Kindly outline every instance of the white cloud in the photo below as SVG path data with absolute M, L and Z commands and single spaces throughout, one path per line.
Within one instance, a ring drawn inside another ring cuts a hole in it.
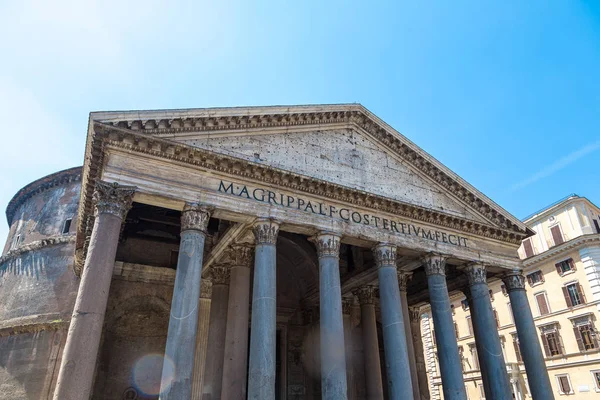
M 563 157 L 557 161 L 549 165 L 522 181 L 512 186 L 510 190 L 514 191 L 526 187 L 540 180 L 550 176 L 587 155 L 600 149 L 600 139 L 598 141 L 588 144 L 577 150 Z

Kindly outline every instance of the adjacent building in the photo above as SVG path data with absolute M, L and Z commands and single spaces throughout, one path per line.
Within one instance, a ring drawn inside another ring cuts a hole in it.
M 553 392 L 556 398 L 571 396 L 578 399 L 597 398 L 600 392 L 600 334 L 599 330 L 600 304 L 600 209 L 586 198 L 574 194 L 528 217 L 524 221 L 536 234 L 524 240 L 518 252 L 523 264 L 528 299 L 534 317 L 536 332 L 542 346 Z M 526 375 L 510 302 L 506 288 L 502 281 L 489 282 L 491 301 L 515 400 L 532 399 Z M 469 301 L 463 293 L 457 293 L 452 299 L 452 310 L 455 330 L 461 355 L 464 381 L 470 399 L 485 399 L 485 394 L 477 347 L 475 341 Z M 429 313 L 425 307 L 422 321 L 432 398 L 440 398 L 440 381 Z

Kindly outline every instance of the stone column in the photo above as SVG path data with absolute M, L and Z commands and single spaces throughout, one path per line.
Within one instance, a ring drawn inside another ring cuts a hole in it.
M 231 247 L 230 255 L 232 260 L 230 276 L 230 285 L 227 315 L 227 326 L 226 330 L 222 386 L 222 400 L 231 400 L 246 399 L 247 362 L 248 352 L 248 332 L 250 292 L 250 267 L 253 256 L 253 245 L 237 244 Z
M 389 400 L 401 400 L 413 398 L 413 393 L 407 345 L 406 331 L 404 325 L 404 318 L 400 301 L 400 295 L 396 265 L 396 246 L 384 243 L 375 246 L 374 251 L 375 260 L 378 271 L 379 288 L 382 324 L 383 329 L 385 360 L 387 372 Z
M 248 400 L 275 400 L 276 326 L 276 243 L 279 230 L 279 224 L 273 220 L 261 219 L 254 224 L 253 229 L 256 241 L 253 290 L 250 348 L 248 391 Z
M 429 400 L 430 396 L 428 382 L 425 356 L 421 331 L 421 319 L 420 321 L 421 314 L 419 306 L 409 308 L 412 339 L 414 350 L 420 396 L 415 398 L 422 400 Z
M 430 301 L 437 345 L 443 392 L 445 400 L 467 400 L 464 384 L 460 357 L 455 333 L 446 280 L 446 257 L 435 254 L 430 254 L 423 259 L 428 282 Z
M 352 305 L 353 301 L 352 298 L 342 298 L 342 308 L 344 331 L 344 336 L 346 367 L 347 395 L 348 400 L 356 400 L 356 392 L 354 382 L 355 370 L 354 366 L 352 332 Z
M 208 343 L 205 367 L 205 375 L 203 385 L 202 400 L 212 400 L 221 399 L 221 387 L 223 375 L 223 368 L 226 328 L 229 292 L 229 270 L 228 266 L 222 265 L 215 265 L 210 270 L 212 281 L 212 290 L 210 314 L 210 320 L 208 332 Z
M 341 286 L 340 282 L 339 265 L 340 236 L 332 233 L 322 232 L 312 239 L 316 245 L 319 259 L 320 305 L 321 381 L 323 400 L 336 400 L 347 399 L 346 364 L 345 357 L 344 334 L 342 311 Z
M 384 400 L 379 348 L 376 321 L 376 314 L 374 302 L 376 286 L 367 285 L 354 290 L 353 292 L 358 298 L 361 310 L 361 326 L 363 342 L 363 351 L 366 394 L 366 398 L 370 400 Z
M 210 319 L 210 310 L 212 290 L 212 284 L 210 280 L 204 279 L 201 283 L 201 287 L 199 303 L 198 324 L 198 331 L 196 337 L 196 345 L 191 400 L 202 400 L 202 393 L 208 338 L 208 330 Z
M 468 278 L 471 297 L 470 306 L 472 321 L 476 336 L 475 340 L 477 344 L 482 374 L 487 376 L 488 391 L 485 397 L 494 400 L 512 399 L 511 387 L 499 337 L 495 318 L 491 304 L 487 282 L 485 265 L 474 263 L 468 265 L 465 269 Z
M 106 308 L 113 271 L 121 225 L 131 205 L 135 188 L 98 181 L 93 196 L 95 204 L 95 218 L 81 279 L 63 353 L 54 394 L 54 400 L 75 400 L 86 399 L 90 397 Z
M 415 353 L 411 330 L 410 317 L 407 296 L 407 285 L 413 273 L 400 271 L 398 273 L 398 277 L 400 293 L 400 298 L 404 323 L 408 354 L 410 365 L 411 379 L 414 399 L 419 399 L 419 386 L 417 373 Z
M 503 280 L 509 295 L 522 358 L 525 365 L 529 386 L 533 399 L 553 400 L 554 396 L 548 375 L 543 354 L 540 346 L 536 329 L 525 290 L 525 279 L 521 271 L 514 271 L 504 276 Z
M 172 300 L 164 363 L 162 372 L 160 400 L 174 400 L 191 398 L 197 329 L 198 317 L 198 301 L 200 294 L 204 244 L 207 226 L 210 218 L 210 213 L 208 209 L 194 204 L 186 204 L 182 213 L 181 222 L 181 239 Z

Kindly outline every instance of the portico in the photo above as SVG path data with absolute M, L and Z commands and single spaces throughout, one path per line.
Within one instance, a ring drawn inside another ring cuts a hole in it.
M 161 389 L 142 398 L 215 400 L 220 399 L 428 399 L 427 384 L 423 384 L 422 345 L 416 342 L 413 322 L 421 304 L 431 303 L 445 399 L 466 399 L 449 304 L 449 293 L 463 289 L 471 292 L 476 326 L 477 342 L 493 352 L 480 352 L 482 370 L 495 375 L 506 369 L 497 335 L 489 335 L 491 309 L 485 296 L 487 279 L 517 279 L 521 265 L 516 252 L 521 240 L 532 233 L 520 222 L 360 105 L 158 111 L 91 114 L 78 229 L 78 267 L 84 282 L 101 267 L 109 277 L 116 261 L 136 270 L 141 281 L 151 281 L 162 265 L 153 262 L 168 242 L 174 268 L 163 364 L 155 382 Z M 64 357 L 54 399 L 87 398 L 99 381 L 93 374 L 99 353 L 109 352 L 110 342 L 85 355 Z M 537 339 L 527 331 L 533 324 L 530 313 L 520 313 L 517 321 L 522 347 L 528 373 L 544 374 Z M 90 339 L 101 341 L 104 310 L 97 310 L 100 320 L 87 327 L 71 324 L 66 347 L 76 349 Z M 507 375 L 486 387 L 488 399 L 505 399 L 511 388 Z M 77 304 L 91 302 L 98 289 L 108 297 L 112 282 L 105 278 L 95 292 L 80 287 Z M 201 288 L 206 281 L 213 282 L 209 318 L 202 310 Z M 104 217 L 103 204 L 111 200 L 119 210 L 120 235 L 113 219 Z M 107 183 L 128 199 L 102 195 Z M 74 382 L 68 372 L 74 368 L 89 372 Z M 203 374 L 198 373 L 199 356 L 205 357 Z M 545 386 L 543 379 L 530 379 L 530 385 Z M 155 247 L 136 248 L 142 241 Z M 198 344 L 208 336 L 205 350 Z

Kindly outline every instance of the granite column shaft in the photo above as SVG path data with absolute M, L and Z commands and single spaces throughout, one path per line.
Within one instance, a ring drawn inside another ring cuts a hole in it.
M 206 230 L 210 216 L 209 210 L 203 207 L 187 204 L 182 212 L 181 225 L 181 239 L 172 300 L 166 347 L 161 380 L 160 400 L 174 400 L 191 398 L 198 318 L 201 277 Z
M 553 400 L 554 396 L 548 375 L 544 358 L 539 342 L 537 332 L 525 290 L 525 279 L 520 271 L 514 271 L 503 278 L 510 300 L 522 358 L 524 362 L 530 390 L 534 400 Z
M 229 270 L 227 266 L 221 265 L 215 265 L 210 269 L 212 280 L 212 291 L 208 335 L 208 341 L 207 354 L 205 364 L 205 375 L 203 385 L 203 400 L 210 400 L 221 399 L 221 389 L 223 374 L 224 353 L 229 291 Z
M 384 398 L 378 338 L 376 320 L 376 314 L 374 301 L 376 288 L 370 285 L 366 285 L 355 290 L 352 292 L 358 297 L 361 311 L 361 326 L 363 345 L 363 351 L 366 394 L 366 398 L 372 400 L 383 400 Z
M 275 383 L 276 373 L 275 369 L 276 357 L 276 243 L 279 230 L 279 224 L 271 220 L 259 220 L 254 224 L 253 229 L 256 241 L 253 289 L 249 369 L 248 392 L 248 400 L 275 400 Z
M 77 296 L 68 332 L 54 394 L 54 400 L 73 400 L 88 399 L 91 393 L 104 320 L 121 226 L 124 218 L 131 206 L 132 198 L 135 188 L 110 184 L 100 181 L 96 186 L 94 197 L 96 214 Z
M 443 392 L 445 400 L 466 400 L 466 392 L 464 384 L 460 357 L 455 333 L 446 280 L 446 260 L 444 256 L 438 255 L 429 255 L 423 259 L 427 277 L 430 301 L 437 345 Z
M 246 388 L 247 372 L 249 305 L 250 287 L 250 264 L 252 260 L 253 246 L 247 245 L 233 245 L 231 251 L 233 261 L 230 274 L 230 284 L 224 357 L 222 388 L 222 400 L 229 400 L 246 399 L 247 387 Z
M 421 313 L 419 307 L 414 307 L 409 309 L 412 338 L 414 348 L 416 368 L 417 368 L 418 380 L 420 396 L 416 399 L 425 400 L 430 399 L 425 357 L 422 334 L 421 333 Z
M 404 325 L 404 318 L 401 305 L 396 264 L 396 246 L 383 243 L 376 246 L 374 250 L 375 259 L 378 272 L 379 290 L 384 341 L 385 360 L 387 371 L 388 387 L 390 400 L 403 400 L 412 398 L 413 394 L 407 344 L 406 331 Z
M 398 275 L 402 312 L 404 319 L 404 323 L 410 367 L 413 396 L 415 399 L 419 399 L 420 394 L 419 389 L 414 345 L 413 343 L 411 329 L 409 307 L 408 309 L 407 288 L 408 282 L 413 274 L 405 272 L 399 272 Z
M 346 362 L 345 357 L 344 334 L 342 311 L 341 287 L 339 268 L 339 258 L 340 238 L 337 234 L 321 233 L 313 239 L 316 244 L 319 258 L 320 306 L 320 324 L 322 399 L 327 400 L 347 400 Z
M 491 304 L 486 277 L 486 269 L 484 265 L 478 264 L 469 264 L 465 270 L 469 280 L 470 300 L 470 305 L 472 321 L 475 332 L 475 336 L 482 375 L 486 376 L 487 385 L 486 399 L 501 400 L 512 398 L 511 387 L 499 337 L 497 331 L 496 321 Z

